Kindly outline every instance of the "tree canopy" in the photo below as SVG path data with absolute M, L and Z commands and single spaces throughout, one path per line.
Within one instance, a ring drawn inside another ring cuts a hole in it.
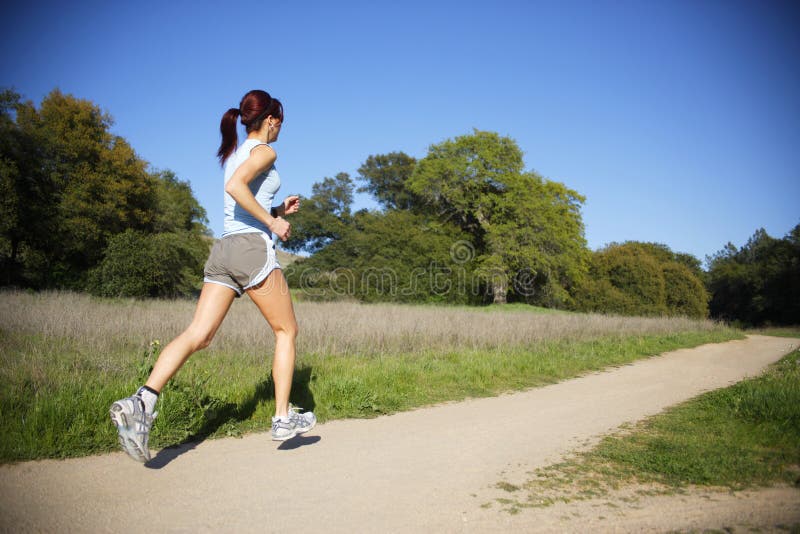
M 54 90 L 45 97 L 38 108 L 7 89 L 0 97 L 0 188 L 3 198 L 0 208 L 0 260 L 4 273 L 3 284 L 37 288 L 58 287 L 91 290 L 90 273 L 107 258 L 107 247 L 114 237 L 129 231 L 149 234 L 169 234 L 195 248 L 207 233 L 205 212 L 193 196 L 188 184 L 181 181 L 170 171 L 152 172 L 124 138 L 111 134 L 112 118 L 92 103 Z M 197 260 L 192 260 L 192 269 L 197 270 Z
M 513 140 L 488 132 L 478 132 L 431 146 L 428 155 L 419 161 L 401 152 L 370 156 L 359 169 L 360 191 L 372 193 L 384 209 L 351 213 L 350 205 L 354 183 L 344 172 L 315 184 L 311 198 L 304 200 L 304 209 L 293 218 L 293 237 L 287 247 L 313 253 L 312 258 L 299 262 L 296 267 L 325 273 L 350 268 L 362 274 L 382 269 L 391 271 L 401 286 L 413 277 L 418 299 L 459 302 L 505 302 L 507 298 L 551 306 L 565 305 L 570 299 L 570 287 L 584 275 L 587 255 L 580 212 L 582 197 L 562 184 L 549 181 L 534 173 L 523 171 L 522 152 Z M 360 299 L 378 299 L 376 289 L 366 282 L 355 284 Z M 331 281 L 320 274 L 317 286 Z M 439 286 L 449 286 L 450 296 L 444 295 Z M 429 288 L 421 289 L 422 277 Z M 402 299 L 410 298 L 407 290 Z
M 780 240 L 768 235 L 764 229 L 757 230 L 744 246 L 738 249 L 731 243 L 708 259 L 709 265 L 708 282 L 712 296 L 710 304 L 711 314 L 715 317 L 748 325 L 779 324 L 797 324 L 800 320 L 800 223 Z
M 334 178 L 327 177 L 312 186 L 312 197 L 302 199 L 302 210 L 292 216 L 292 239 L 285 243 L 283 247 L 293 251 L 306 251 L 312 253 L 320 251 L 333 242 L 341 240 L 350 233 L 353 217 L 351 212 L 354 184 L 348 173 L 338 173 Z
M 386 209 L 413 210 L 420 205 L 419 199 L 406 187 L 406 183 L 413 173 L 417 163 L 416 159 L 402 152 L 394 152 L 384 155 L 371 155 L 358 170 L 360 180 L 365 184 L 358 188 L 359 193 L 368 192 Z
M 523 172 L 522 151 L 513 140 L 495 133 L 476 130 L 472 135 L 466 135 L 431 146 L 426 157 L 420 160 L 408 182 L 408 189 L 424 201 L 426 206 L 443 220 L 450 221 L 470 236 L 476 250 L 476 271 L 491 286 L 494 303 L 504 303 L 510 291 L 519 300 L 550 306 L 563 306 L 570 301 L 569 289 L 585 274 L 587 254 L 580 208 L 584 198 L 563 184 L 546 180 L 534 172 Z

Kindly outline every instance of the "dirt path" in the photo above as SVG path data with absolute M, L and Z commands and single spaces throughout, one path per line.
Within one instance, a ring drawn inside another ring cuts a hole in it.
M 719 506 L 715 502 L 663 505 L 666 499 L 679 499 L 683 496 L 646 499 L 626 508 L 590 514 L 591 503 L 580 503 L 582 513 L 570 508 L 526 509 L 516 515 L 480 506 L 497 495 L 497 481 L 522 482 L 533 468 L 548 465 L 573 449 L 586 446 L 623 423 L 636 421 L 698 394 L 752 376 L 797 346 L 797 340 L 752 335 L 746 340 L 676 351 L 615 369 L 516 394 L 444 405 L 375 419 L 335 421 L 319 426 L 312 433 L 277 446 L 265 433 L 237 439 L 208 440 L 196 446 L 161 450 L 147 468 L 118 453 L 72 460 L 31 462 L 0 467 L 0 531 L 96 532 L 488 532 L 512 529 L 519 531 L 667 531 L 673 529 L 721 528 L 730 522 L 776 528 L 780 524 L 800 523 L 800 490 L 781 488 L 736 494 Z

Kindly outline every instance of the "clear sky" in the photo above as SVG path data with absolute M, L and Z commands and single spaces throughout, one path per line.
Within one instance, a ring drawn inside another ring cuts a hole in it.
M 800 3 L 794 1 L 718 0 L 498 1 L 417 1 L 249 2 L 5 2 L 0 19 L 0 87 L 11 87 L 37 104 L 54 88 L 90 100 L 115 117 L 113 132 L 126 138 L 155 169 L 170 169 L 189 182 L 207 213 L 215 235 L 222 231 L 222 174 L 216 159 L 221 115 L 250 89 L 263 88 L 283 101 L 287 117 L 276 149 L 283 186 L 279 195 L 310 194 L 313 183 L 339 172 L 355 173 L 367 156 L 400 150 L 421 159 L 429 145 L 482 128 L 514 138 L 524 152 L 526 167 L 570 187 L 587 197 L 582 211 L 589 245 L 593 250 L 613 241 L 637 240 L 659 242 L 702 259 L 731 242 L 740 247 L 760 227 L 779 238 L 800 222 Z M 367 196 L 357 196 L 355 208 L 376 206 Z

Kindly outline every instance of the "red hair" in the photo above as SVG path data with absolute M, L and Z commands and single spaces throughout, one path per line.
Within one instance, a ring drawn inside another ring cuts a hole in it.
M 236 122 L 238 117 L 241 117 L 241 122 L 245 127 L 247 133 L 260 129 L 264 119 L 268 116 L 274 117 L 282 122 L 284 117 L 282 105 L 278 99 L 273 98 L 266 92 L 262 90 L 251 90 L 242 98 L 239 108 L 230 108 L 223 115 L 220 125 L 220 130 L 222 137 L 221 143 L 217 155 L 222 165 L 236 148 L 238 143 L 237 128 Z

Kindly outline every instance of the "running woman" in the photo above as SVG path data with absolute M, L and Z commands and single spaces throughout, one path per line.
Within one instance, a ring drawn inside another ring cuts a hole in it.
M 114 402 L 110 409 L 111 420 L 117 427 L 121 448 L 136 461 L 145 462 L 151 459 L 148 443 L 149 432 L 157 414 L 154 410 L 159 393 L 191 355 L 209 345 L 234 300 L 245 292 L 256 305 L 274 332 L 276 341 L 272 372 L 275 386 L 276 413 L 272 420 L 272 440 L 283 441 L 312 429 L 317 421 L 312 412 L 301 413 L 288 403 L 295 363 L 295 346 L 298 329 L 287 283 L 277 260 L 272 232 L 285 242 L 291 236 L 291 226 L 284 216 L 297 212 L 300 205 L 299 196 L 289 196 L 278 207 L 271 207 L 280 185 L 280 178 L 274 164 L 278 155 L 270 144 L 278 140 L 284 116 L 282 104 L 263 90 L 252 90 L 243 97 L 238 108 L 231 108 L 224 113 L 220 127 L 222 139 L 218 154 L 225 180 L 224 231 L 221 239 L 216 242 L 205 265 L 204 282 L 193 320 L 186 330 L 164 348 L 146 382 L 134 395 Z M 247 139 L 237 148 L 237 118 L 245 126 Z

